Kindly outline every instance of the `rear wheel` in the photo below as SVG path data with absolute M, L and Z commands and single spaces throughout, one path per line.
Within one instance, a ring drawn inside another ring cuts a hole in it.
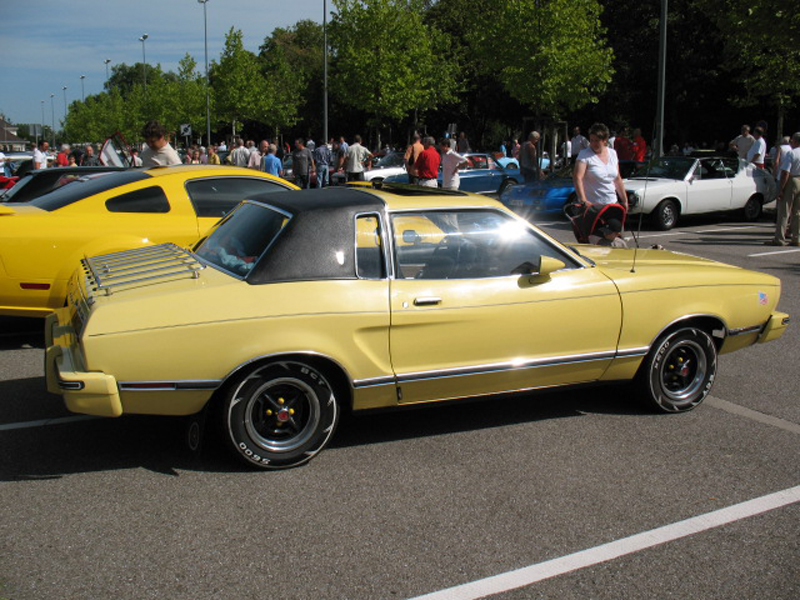
M 234 385 L 224 399 L 222 413 L 226 441 L 239 458 L 249 465 L 264 469 L 278 469 L 296 466 L 308 461 L 326 446 L 336 427 L 339 416 L 339 408 L 332 388 L 323 375 L 310 365 L 300 362 L 287 361 L 267 364 L 252 370 Z
M 676 225 L 678 218 L 678 209 L 675 201 L 667 199 L 658 204 L 652 213 L 652 217 L 655 225 L 659 230 L 668 230 L 672 228 Z
M 717 369 L 717 351 L 713 340 L 709 334 L 698 328 L 688 327 L 673 331 L 659 338 L 642 366 L 637 382 L 638 391 L 643 394 L 647 404 L 660 411 L 671 413 L 691 410 L 702 402 L 711 390 Z
M 759 219 L 762 213 L 762 209 L 763 207 L 760 196 L 756 195 L 752 195 L 748 200 L 742 209 L 742 213 L 745 220 L 750 221 L 755 221 Z

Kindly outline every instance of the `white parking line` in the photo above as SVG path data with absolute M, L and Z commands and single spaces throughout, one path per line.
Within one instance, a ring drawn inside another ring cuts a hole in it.
M 5 424 L 0 424 L 0 431 L 5 431 L 40 427 L 52 425 L 56 425 L 71 422 L 96 419 L 101 418 L 99 417 L 85 415 L 75 416 L 40 420 Z
M 717 398 L 712 396 L 708 396 L 705 401 L 709 405 L 727 412 L 782 429 L 793 433 L 800 434 L 800 425 L 792 422 L 788 421 L 750 409 L 740 405 Z
M 800 501 L 800 485 L 791 488 L 698 516 L 565 556 L 494 576 L 417 597 L 411 600 L 474 600 L 530 585 L 534 583 L 660 545 L 796 503 Z
M 792 248 L 790 249 L 774 250 L 770 251 L 752 254 L 746 255 L 749 257 L 755 257 L 771 255 L 793 253 L 800 252 L 800 248 Z

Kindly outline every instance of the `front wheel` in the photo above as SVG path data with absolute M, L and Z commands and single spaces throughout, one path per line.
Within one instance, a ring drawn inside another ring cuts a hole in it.
M 310 460 L 326 446 L 336 427 L 339 416 L 339 409 L 333 389 L 321 373 L 309 365 L 299 362 L 288 361 L 267 364 L 251 371 L 236 383 L 225 397 L 222 410 L 226 441 L 239 458 L 249 465 L 264 469 L 279 469 L 297 466 Z
M 678 218 L 678 211 L 676 203 L 672 200 L 663 200 L 655 209 L 652 214 L 655 226 L 660 230 L 665 231 L 673 228 L 677 222 Z
M 517 185 L 517 181 L 510 179 L 505 179 L 502 183 L 498 191 L 498 196 L 502 197 L 504 193 L 508 191 L 512 186 Z
M 657 341 L 644 363 L 638 376 L 638 387 L 647 404 L 663 412 L 673 413 L 691 410 L 702 402 L 710 391 L 714 381 L 717 367 L 717 351 L 713 340 L 709 334 L 698 328 L 690 327 L 676 330 L 665 335 Z

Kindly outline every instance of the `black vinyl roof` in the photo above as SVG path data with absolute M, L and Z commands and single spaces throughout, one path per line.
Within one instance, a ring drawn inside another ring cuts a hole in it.
M 382 211 L 385 207 L 385 202 L 378 196 L 369 192 L 350 187 L 326 187 L 328 188 L 268 193 L 251 196 L 250 200 L 264 203 L 292 214 L 319 210 L 354 209 Z

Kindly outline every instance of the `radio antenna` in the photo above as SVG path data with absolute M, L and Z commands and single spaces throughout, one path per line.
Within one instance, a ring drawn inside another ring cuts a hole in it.
M 634 251 L 632 265 L 630 272 L 635 273 L 637 255 L 639 247 L 639 243 L 643 218 L 643 206 L 646 195 L 647 186 L 649 181 L 650 170 L 652 165 L 652 159 L 646 163 L 645 172 L 645 182 L 641 197 L 639 209 L 637 231 L 634 237 L 635 246 Z M 655 130 L 653 133 L 653 138 L 655 138 Z

